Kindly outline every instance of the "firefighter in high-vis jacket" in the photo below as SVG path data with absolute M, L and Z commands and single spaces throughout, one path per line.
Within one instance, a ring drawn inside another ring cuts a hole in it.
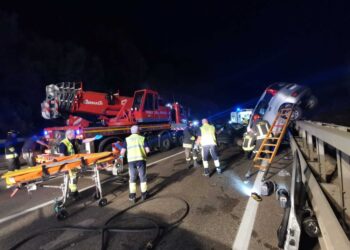
M 256 137 L 253 132 L 246 132 L 243 137 L 243 141 L 242 148 L 245 154 L 245 155 L 248 160 L 251 159 L 252 155 L 253 155 L 253 151 L 255 147 L 256 141 Z
M 255 148 L 253 152 L 255 154 L 257 153 L 263 141 L 266 137 L 269 131 L 270 127 L 268 122 L 264 120 L 258 120 L 253 126 L 253 131 L 255 131 L 256 139 L 256 144 Z M 266 147 L 265 150 L 269 150 L 270 149 Z
M 202 119 L 202 125 L 200 128 L 197 141 L 196 144 L 200 143 L 202 147 L 202 157 L 203 161 L 204 173 L 205 176 L 209 176 L 210 172 L 209 171 L 209 164 L 208 159 L 210 154 L 213 160 L 214 160 L 214 164 L 216 168 L 217 173 L 220 174 L 222 173 L 222 169 L 220 167 L 220 163 L 217 151 L 216 135 L 214 126 L 209 124 L 207 119 Z
M 8 169 L 9 171 L 13 171 L 17 169 L 20 169 L 19 152 L 20 152 L 18 143 L 17 138 L 17 132 L 12 130 L 7 133 L 7 138 L 5 144 L 5 158 L 8 164 Z
M 246 154 L 248 159 L 251 159 L 258 151 L 263 141 L 266 137 L 270 128 L 268 121 L 262 120 L 260 115 L 257 114 L 253 116 L 253 121 L 252 130 L 244 134 L 242 148 Z
M 59 147 L 59 151 L 62 155 L 66 156 L 73 155 L 79 153 L 79 146 L 80 142 L 75 138 L 75 131 L 70 129 L 66 131 L 65 136 L 66 134 L 65 139 L 63 139 L 60 143 Z M 69 176 L 69 190 L 71 194 L 72 194 L 74 198 L 78 198 L 79 195 L 77 187 L 78 178 L 77 175 L 77 170 L 68 170 Z
M 242 143 L 242 148 L 244 151 L 246 156 L 249 160 L 253 158 L 258 151 L 263 141 L 266 137 L 270 128 L 268 122 L 264 120 L 261 119 L 261 116 L 257 114 L 253 116 L 253 121 L 252 130 L 244 134 L 243 145 Z M 251 164 L 245 176 L 248 179 L 251 175 L 251 169 L 253 166 L 253 164 Z M 269 150 L 268 146 L 267 148 L 266 146 L 265 150 Z
M 194 167 L 198 167 L 197 156 L 197 151 L 195 148 L 195 143 L 196 137 L 197 135 L 192 123 L 190 122 L 186 127 L 183 132 L 183 147 L 185 150 L 185 157 L 188 168 L 189 168 L 192 166 L 191 161 L 193 158 L 193 165 Z
M 138 176 L 140 180 L 141 198 L 142 202 L 143 201 L 148 198 L 147 187 L 146 164 L 147 155 L 150 151 L 149 147 L 144 137 L 138 134 L 139 132 L 139 126 L 135 125 L 131 127 L 131 135 L 127 137 L 125 143 L 122 147 L 122 149 L 120 153 L 120 157 L 123 158 L 127 152 L 128 167 L 129 169 L 129 200 L 135 204 L 136 198 L 136 194 L 137 184 L 136 186 L 137 176 Z

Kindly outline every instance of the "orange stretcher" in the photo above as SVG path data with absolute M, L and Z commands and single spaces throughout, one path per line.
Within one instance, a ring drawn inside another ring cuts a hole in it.
M 111 152 L 101 152 L 103 153 L 83 154 L 79 154 L 68 156 L 57 157 L 51 162 L 30 167 L 18 170 L 10 171 L 1 176 L 6 180 L 6 184 L 9 186 L 35 181 L 42 178 L 54 175 L 59 173 L 63 173 L 73 169 L 85 167 L 95 164 L 112 162 L 115 158 Z
M 78 154 L 70 156 L 65 156 L 57 157 L 51 162 L 46 163 L 18 170 L 9 171 L 0 177 L 5 180 L 8 188 L 12 187 L 16 187 L 16 191 L 24 187 L 28 189 L 28 191 L 36 190 L 37 186 L 51 188 L 60 188 L 63 196 L 56 200 L 54 208 L 58 219 L 65 219 L 68 215 L 67 211 L 64 208 L 64 204 L 66 203 L 66 199 L 69 195 L 68 185 L 71 178 L 69 172 L 72 171 L 76 171 L 82 174 L 86 172 L 93 172 L 92 177 L 94 181 L 96 189 L 95 198 L 99 201 L 99 205 L 102 207 L 106 205 L 107 201 L 102 194 L 102 189 L 99 171 L 100 170 L 107 166 L 111 166 L 115 160 L 115 156 L 110 152 L 100 152 L 102 153 Z M 58 186 L 46 185 L 42 184 L 43 182 L 62 175 L 63 175 L 63 183 Z

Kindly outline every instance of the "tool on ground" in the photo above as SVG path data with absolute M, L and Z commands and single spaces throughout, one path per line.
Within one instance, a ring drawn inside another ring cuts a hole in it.
M 262 183 L 260 193 L 264 196 L 268 196 L 275 192 L 275 191 L 277 187 L 276 183 L 275 183 L 272 181 L 266 181 Z
M 289 194 L 287 190 L 283 188 L 281 188 L 276 191 L 276 198 L 277 198 L 279 202 L 281 207 L 284 208 L 288 207 L 289 203 Z
M 251 197 L 255 200 L 259 202 L 262 201 L 262 197 L 255 192 L 252 192 L 251 195 Z

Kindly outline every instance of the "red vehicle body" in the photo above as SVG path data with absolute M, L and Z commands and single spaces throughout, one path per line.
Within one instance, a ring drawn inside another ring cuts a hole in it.
M 90 152 L 111 151 L 111 144 L 117 141 L 123 141 L 130 133 L 130 127 L 133 125 L 139 125 L 141 133 L 145 136 L 152 149 L 160 150 L 164 151 L 170 149 L 172 145 L 182 145 L 183 131 L 186 125 L 187 115 L 182 106 L 178 103 L 169 104 L 165 105 L 156 91 L 148 89 L 136 90 L 133 97 L 121 96 L 118 92 L 114 94 L 88 91 L 84 91 L 81 83 L 63 83 L 55 85 L 48 85 L 46 88 L 46 99 L 42 104 L 42 116 L 46 119 L 66 118 L 66 126 L 44 128 L 44 134 L 55 152 L 55 146 L 64 138 L 64 132 L 68 129 L 74 129 L 78 138 L 82 139 L 89 138 L 99 135 L 103 135 L 102 140 L 96 140 L 90 146 Z

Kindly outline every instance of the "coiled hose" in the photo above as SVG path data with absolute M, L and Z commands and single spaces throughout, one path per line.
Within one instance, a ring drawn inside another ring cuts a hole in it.
M 181 198 L 174 196 L 170 196 L 164 197 L 160 196 L 158 197 L 152 198 L 140 203 L 137 203 L 115 214 L 106 221 L 103 226 L 99 227 L 91 227 L 69 226 L 58 227 L 46 229 L 37 233 L 31 235 L 24 239 L 20 241 L 8 250 L 13 250 L 17 249 L 22 246 L 27 242 L 43 234 L 50 232 L 67 231 L 90 232 L 100 233 L 101 237 L 100 250 L 107 250 L 109 240 L 108 233 L 135 233 L 151 231 L 155 232 L 154 236 L 144 247 L 144 249 L 154 249 L 164 235 L 168 232 L 181 223 L 184 218 L 189 214 L 190 207 L 187 201 Z M 184 204 L 185 209 L 183 214 L 174 222 L 167 226 L 161 226 L 157 221 L 147 217 L 131 217 L 134 219 L 140 219 L 151 223 L 153 226 L 141 228 L 120 228 L 113 226 L 109 225 L 112 221 L 126 212 L 134 208 L 151 201 L 157 200 L 160 199 L 174 199 L 179 201 Z

